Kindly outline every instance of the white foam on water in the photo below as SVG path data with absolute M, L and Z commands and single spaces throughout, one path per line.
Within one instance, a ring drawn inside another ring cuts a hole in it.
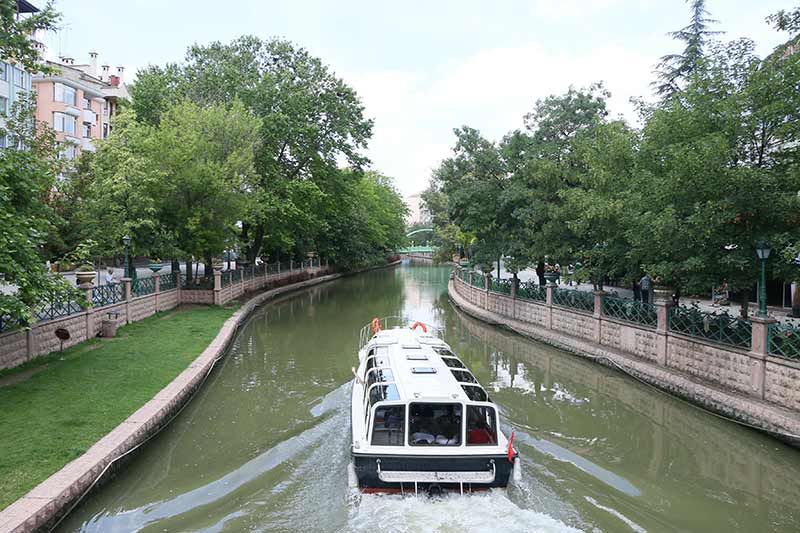
M 587 496 L 583 496 L 586 500 L 596 507 L 605 511 L 611 514 L 619 519 L 629 526 L 631 530 L 637 533 L 647 533 L 647 530 L 642 527 L 618 511 L 609 507 L 599 504 L 594 498 Z
M 358 506 L 351 510 L 348 527 L 349 531 L 412 533 L 416 532 L 438 532 L 442 533 L 481 532 L 501 530 L 505 533 L 526 532 L 540 532 L 555 533 L 580 531 L 543 513 L 521 508 L 514 504 L 501 489 L 483 493 L 464 495 L 451 495 L 438 499 L 433 499 L 426 496 L 373 495 L 363 495 Z

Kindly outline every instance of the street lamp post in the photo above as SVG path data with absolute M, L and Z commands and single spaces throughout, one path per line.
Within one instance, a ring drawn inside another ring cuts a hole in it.
M 771 249 L 768 244 L 763 241 L 759 241 L 756 248 L 756 252 L 761 264 L 761 272 L 759 298 L 759 307 L 758 316 L 764 318 L 768 317 L 767 312 L 766 275 L 766 261 L 771 253 Z
M 129 256 L 129 248 L 131 239 L 127 234 L 122 238 L 124 245 L 124 275 L 127 279 L 131 277 L 130 273 Z

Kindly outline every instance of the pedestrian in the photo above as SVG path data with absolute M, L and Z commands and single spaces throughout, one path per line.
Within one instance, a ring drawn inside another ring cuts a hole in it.
M 642 301 L 641 285 L 640 284 L 638 280 L 634 278 L 632 288 L 634 297 L 634 301 Z
M 680 297 L 681 297 L 680 291 L 680 287 L 676 287 L 672 295 L 672 301 L 674 306 L 677 307 L 679 306 Z
M 557 282 L 555 283 L 560 285 L 560 277 L 561 273 L 560 266 L 557 262 L 554 267 L 554 270 L 557 275 L 556 281 Z
M 641 298 L 643 303 L 650 303 L 650 299 L 651 285 L 652 280 L 646 272 L 640 281 Z
M 113 269 L 110 267 L 108 267 L 105 276 L 105 281 L 106 285 L 108 285 L 114 283 Z
M 537 264 L 536 271 L 540 286 L 544 286 L 546 283 L 544 276 L 545 270 L 545 262 L 540 260 Z

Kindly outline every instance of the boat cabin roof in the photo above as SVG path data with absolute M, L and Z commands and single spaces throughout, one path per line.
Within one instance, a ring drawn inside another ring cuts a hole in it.
M 381 401 L 442 401 L 491 402 L 489 396 L 469 370 L 444 341 L 435 336 L 407 328 L 397 328 L 380 331 L 364 346 L 365 367 L 364 378 L 367 389 L 378 383 L 387 388 L 382 390 Z

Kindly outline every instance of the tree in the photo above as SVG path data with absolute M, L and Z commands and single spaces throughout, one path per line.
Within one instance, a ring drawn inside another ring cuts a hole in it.
M 48 202 L 58 167 L 57 154 L 52 131 L 43 126 L 35 134 L 33 99 L 29 97 L 22 98 L 13 105 L 4 129 L 0 129 L 0 135 L 9 135 L 13 148 L 0 149 L 0 253 L 0 270 L 5 284 L 15 287 L 13 292 L 0 294 L 0 321 L 5 322 L 28 324 L 33 320 L 33 307 L 46 299 L 55 297 L 72 298 L 76 295 L 62 278 L 50 275 L 45 271 L 44 246 L 48 233 L 51 232 L 50 220 L 53 214 Z M 20 142 L 28 148 L 24 150 L 16 149 Z
M 255 164 L 258 179 L 251 192 L 255 201 L 251 204 L 252 210 L 243 217 L 240 238 L 251 261 L 263 251 L 274 254 L 293 247 L 296 242 L 308 242 L 320 229 L 319 224 L 309 224 L 304 205 L 293 203 L 315 195 L 314 187 L 322 191 L 324 181 L 338 175 L 338 160 L 344 160 L 356 172 L 368 162 L 360 153 L 371 134 L 372 121 L 364 118 L 362 105 L 355 92 L 316 57 L 287 41 L 276 39 L 263 41 L 246 35 L 228 44 L 216 42 L 206 46 L 196 45 L 190 48 L 183 64 L 141 71 L 132 92 L 136 114 L 152 124 L 156 123 L 163 107 L 158 100 L 148 101 L 148 96 L 167 88 L 167 94 L 182 95 L 199 104 L 226 103 L 237 97 L 252 112 L 262 119 L 261 141 Z
M 800 32 L 800 8 L 795 8 L 791 10 L 781 10 L 767 17 L 766 21 L 773 26 L 776 30 L 794 33 Z
M 222 253 L 236 230 L 236 224 L 250 210 L 251 192 L 255 186 L 254 158 L 260 142 L 261 121 L 235 100 L 228 105 L 217 104 L 201 107 L 191 102 L 181 101 L 171 106 L 161 115 L 157 127 L 137 122 L 129 111 L 120 113 L 108 141 L 100 146 L 92 165 L 96 176 L 92 206 L 97 234 L 102 236 L 102 244 L 108 252 L 118 252 L 123 234 L 131 235 L 137 253 L 159 256 L 177 254 L 186 256 L 188 266 L 191 257 L 204 258 L 210 271 L 212 258 Z
M 663 97 L 669 97 L 679 90 L 681 82 L 687 78 L 699 65 L 704 55 L 704 48 L 711 36 L 722 32 L 708 30 L 710 24 L 719 23 L 714 19 L 710 18 L 710 14 L 705 6 L 707 0 L 686 0 L 690 2 L 691 16 L 690 23 L 682 29 L 668 33 L 672 38 L 686 44 L 681 54 L 670 54 L 663 56 L 656 70 L 658 80 L 653 83 L 657 94 Z
M 0 18 L 3 30 L 0 34 L 0 58 L 4 58 L 20 64 L 27 72 L 43 72 L 50 73 L 53 69 L 44 62 L 39 49 L 31 37 L 36 31 L 54 31 L 61 16 L 54 8 L 51 0 L 44 7 L 35 13 L 22 17 L 18 17 L 17 8 L 17 0 L 0 0 Z

